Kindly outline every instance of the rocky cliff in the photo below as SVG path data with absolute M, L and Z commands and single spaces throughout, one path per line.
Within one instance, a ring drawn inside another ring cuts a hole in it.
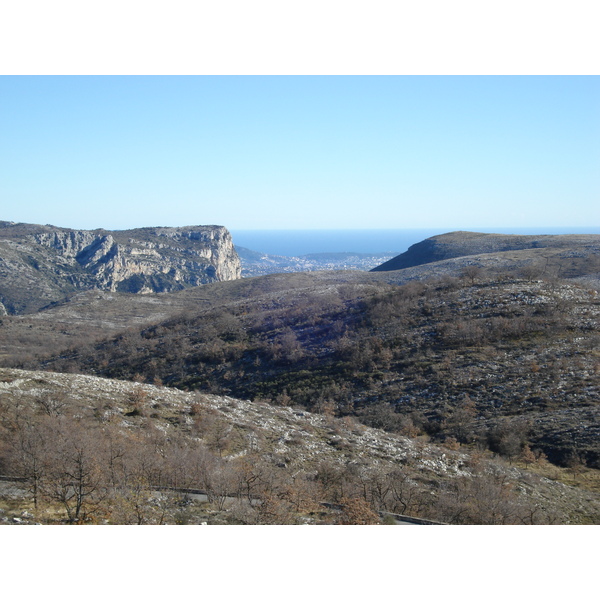
M 84 289 L 98 289 L 138 293 L 145 293 L 173 291 L 217 281 L 241 278 L 241 266 L 228 229 L 218 226 L 159 227 L 117 231 L 96 230 L 92 231 L 81 231 L 44 225 L 17 224 L 0 220 L 0 306 L 4 305 L 7 312 L 14 314 L 34 311 L 67 297 L 73 292 Z

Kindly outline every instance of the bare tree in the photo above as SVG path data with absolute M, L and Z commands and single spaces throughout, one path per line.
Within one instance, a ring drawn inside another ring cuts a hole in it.
M 10 466 L 10 470 L 19 476 L 26 478 L 33 498 L 34 508 L 37 513 L 42 495 L 42 487 L 49 468 L 48 454 L 50 439 L 50 431 L 44 418 L 35 418 L 29 414 L 23 414 L 15 424 L 10 439 L 7 462 Z
M 519 275 L 524 278 L 529 282 L 535 279 L 539 279 L 542 275 L 544 270 L 542 266 L 536 263 L 532 263 L 522 267 L 519 271 Z
M 462 269 L 461 273 L 461 277 L 465 279 L 469 280 L 470 284 L 473 286 L 476 280 L 481 278 L 483 274 L 483 270 L 479 267 L 475 265 L 467 265 Z
M 57 392 L 51 392 L 41 395 L 36 401 L 37 405 L 41 408 L 43 412 L 49 416 L 57 416 L 62 414 L 65 404 L 63 393 Z
M 79 423 L 60 418 L 54 424 L 48 455 L 49 464 L 48 473 L 44 486 L 46 496 L 65 507 L 69 523 L 84 523 L 98 516 L 105 508 L 104 503 L 108 495 L 108 489 L 103 462 L 104 452 L 103 441 L 97 430 L 91 429 L 84 430 Z

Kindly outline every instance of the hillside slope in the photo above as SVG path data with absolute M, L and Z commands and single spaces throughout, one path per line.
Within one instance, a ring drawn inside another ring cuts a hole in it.
M 524 470 L 476 453 L 460 452 L 366 427 L 351 419 L 338 419 L 293 408 L 246 402 L 229 397 L 194 393 L 142 384 L 76 375 L 0 369 L 0 429 L 4 443 L 0 448 L 0 522 L 161 523 L 378 523 L 386 511 L 451 523 L 600 523 L 600 502 L 597 494 L 537 475 L 534 468 Z M 206 495 L 169 492 L 168 489 L 200 490 Z
M 552 258 L 556 262 L 556 256 L 574 259 L 574 264 L 585 262 L 585 272 L 589 272 L 590 266 L 586 261 L 592 260 L 596 266 L 596 270 L 600 270 L 600 235 L 516 235 L 469 232 L 459 231 L 431 237 L 410 247 L 406 252 L 372 269 L 374 271 L 394 271 L 462 257 L 490 254 L 525 252 L 531 250 L 538 251 L 530 255 L 524 254 L 528 262 L 538 265 L 541 274 L 548 266 L 548 259 Z M 585 273 L 573 272 L 568 277 L 575 277 Z M 547 271 L 546 275 L 555 274 Z
M 69 351 L 8 364 L 64 371 L 76 370 L 108 377 L 158 379 L 171 386 L 226 394 L 250 400 L 270 399 L 279 403 L 295 403 L 317 411 L 329 406 L 339 415 L 358 415 L 367 423 L 394 430 L 426 433 L 439 441 L 452 437 L 465 444 L 478 443 L 514 456 L 528 445 L 546 453 L 554 462 L 566 465 L 578 460 L 589 466 L 600 466 L 600 392 L 599 345 L 600 301 L 597 291 L 562 282 L 520 279 L 501 274 L 473 279 L 444 278 L 395 286 L 378 281 L 380 274 L 306 273 L 272 276 L 215 284 L 202 288 L 204 302 L 192 291 L 179 293 L 197 300 L 184 311 L 152 324 L 141 325 L 94 343 L 79 340 Z M 17 338 L 23 331 L 11 317 L 2 327 Z
M 0 364 L 13 367 L 85 373 L 107 377 L 159 383 L 177 388 L 303 408 L 318 413 L 359 419 L 363 424 L 442 445 L 496 453 L 510 460 L 538 460 L 545 454 L 553 464 L 575 471 L 600 468 L 600 303 L 598 291 L 592 287 L 596 256 L 593 244 L 585 252 L 568 247 L 509 250 L 457 257 L 395 271 L 371 272 L 324 272 L 281 274 L 219 282 L 167 294 L 140 295 L 101 291 L 84 291 L 35 314 L 0 317 Z M 544 261 L 545 273 L 535 266 L 532 260 Z
M 297 297 L 318 289 L 343 287 L 364 290 L 365 294 L 388 284 L 378 281 L 389 278 L 387 274 L 375 274 L 356 271 L 280 274 L 212 283 L 171 293 L 151 294 L 134 294 L 96 290 L 79 292 L 38 312 L 20 315 L 8 315 L 0 319 L 0 365 L 9 366 L 31 365 L 38 359 L 51 353 L 61 353 L 73 347 L 125 331 L 133 327 L 155 324 L 184 313 L 220 307 L 224 310 L 248 302 L 289 297 L 291 302 Z

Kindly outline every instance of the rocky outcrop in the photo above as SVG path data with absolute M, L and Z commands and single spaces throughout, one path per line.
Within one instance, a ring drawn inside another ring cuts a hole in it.
M 374 271 L 392 271 L 460 257 L 505 252 L 539 249 L 567 249 L 572 248 L 580 252 L 600 253 L 600 235 L 526 235 L 494 234 L 459 231 L 431 237 L 410 247 L 406 252 L 372 269 Z
M 62 299 L 79 290 L 88 289 L 145 293 L 174 291 L 217 281 L 237 279 L 241 277 L 241 265 L 230 234 L 224 226 L 158 227 L 119 231 L 82 231 L 46 226 L 0 222 L 0 299 L 9 313 L 31 312 Z

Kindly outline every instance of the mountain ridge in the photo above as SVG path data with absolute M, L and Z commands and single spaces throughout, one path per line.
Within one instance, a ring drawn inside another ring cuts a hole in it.
M 129 230 L 111 231 L 102 229 L 90 230 L 77 230 L 52 226 L 0 221 L 0 301 L 7 313 L 16 314 L 36 311 L 54 302 L 63 300 L 77 291 L 92 289 L 138 293 L 173 291 L 201 285 L 210 282 L 241 278 L 241 265 L 228 230 L 221 226 L 149 227 Z
M 398 270 L 466 256 L 543 249 L 565 249 L 574 247 L 585 253 L 600 254 L 600 235 L 594 234 L 523 235 L 519 234 L 501 234 L 457 231 L 434 236 L 412 245 L 407 251 L 372 269 L 373 272 Z

